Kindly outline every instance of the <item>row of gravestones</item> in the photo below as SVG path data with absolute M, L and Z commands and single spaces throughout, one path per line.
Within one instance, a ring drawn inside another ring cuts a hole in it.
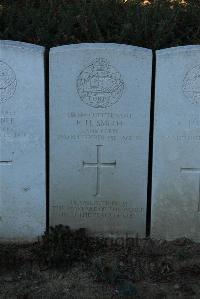
M 64 224 L 74 228 L 84 227 L 96 234 L 115 237 L 127 235 L 144 237 L 146 225 L 148 159 L 152 68 L 152 54 L 151 50 L 131 46 L 111 44 L 81 44 L 53 48 L 50 52 L 50 174 L 50 225 Z M 153 157 L 151 237 L 173 239 L 180 237 L 188 237 L 200 242 L 200 46 L 187 46 L 156 51 L 156 66 Z M 7 41 L 0 41 L 0 240 L 9 240 L 26 241 L 33 240 L 44 232 L 46 219 L 45 130 L 45 91 L 44 48 L 19 42 Z

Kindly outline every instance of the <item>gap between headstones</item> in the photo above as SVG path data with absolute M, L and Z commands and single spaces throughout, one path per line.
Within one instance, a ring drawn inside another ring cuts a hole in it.
M 152 60 L 152 73 L 151 94 L 150 115 L 150 119 L 149 140 L 149 152 L 148 173 L 147 194 L 147 206 L 146 225 L 146 236 L 150 238 L 151 230 L 151 213 L 152 193 L 152 180 L 153 160 L 153 153 L 154 127 L 155 97 L 155 92 L 156 72 L 156 51 L 152 49 L 152 55 L 153 53 Z
M 50 187 L 49 183 L 50 171 L 50 158 L 49 160 L 50 148 L 49 144 L 50 136 L 50 121 L 49 117 L 50 113 L 49 108 L 49 59 L 50 49 L 48 48 L 46 48 L 44 56 L 44 62 L 45 82 L 45 133 L 46 139 L 45 143 L 46 153 L 46 232 L 50 231 L 49 230 L 49 192 Z

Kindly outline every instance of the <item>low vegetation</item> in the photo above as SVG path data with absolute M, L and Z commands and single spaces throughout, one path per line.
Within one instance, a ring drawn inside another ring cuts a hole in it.
M 200 245 L 188 239 L 181 239 L 170 242 L 136 238 L 123 243 L 102 238 L 95 238 L 89 235 L 85 229 L 74 230 L 60 225 L 50 230 L 49 234 L 45 234 L 41 240 L 33 244 L 18 245 L 14 244 L 0 244 L 0 298 L 13 298 L 31 299 L 46 298 L 93 299 L 128 298 L 132 299 L 175 298 L 200 298 Z

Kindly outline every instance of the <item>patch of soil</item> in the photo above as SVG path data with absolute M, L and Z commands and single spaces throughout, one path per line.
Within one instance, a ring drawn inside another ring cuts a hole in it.
M 200 245 L 187 239 L 179 239 L 171 242 L 148 239 L 132 239 L 129 244 L 118 244 L 114 241 L 89 237 L 85 230 L 72 231 L 67 227 L 60 226 L 51 230 L 49 234 L 44 236 L 42 240 L 32 244 L 0 244 L 0 298 L 17 299 L 38 299 L 42 298 L 51 299 L 67 298 L 72 299 L 91 299 L 139 298 L 144 299 L 185 298 L 190 299 L 200 298 Z

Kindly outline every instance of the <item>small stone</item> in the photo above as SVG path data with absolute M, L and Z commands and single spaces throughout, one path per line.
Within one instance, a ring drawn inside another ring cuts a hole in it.
M 4 278 L 4 281 L 7 282 L 13 282 L 13 278 L 10 276 L 8 276 Z

